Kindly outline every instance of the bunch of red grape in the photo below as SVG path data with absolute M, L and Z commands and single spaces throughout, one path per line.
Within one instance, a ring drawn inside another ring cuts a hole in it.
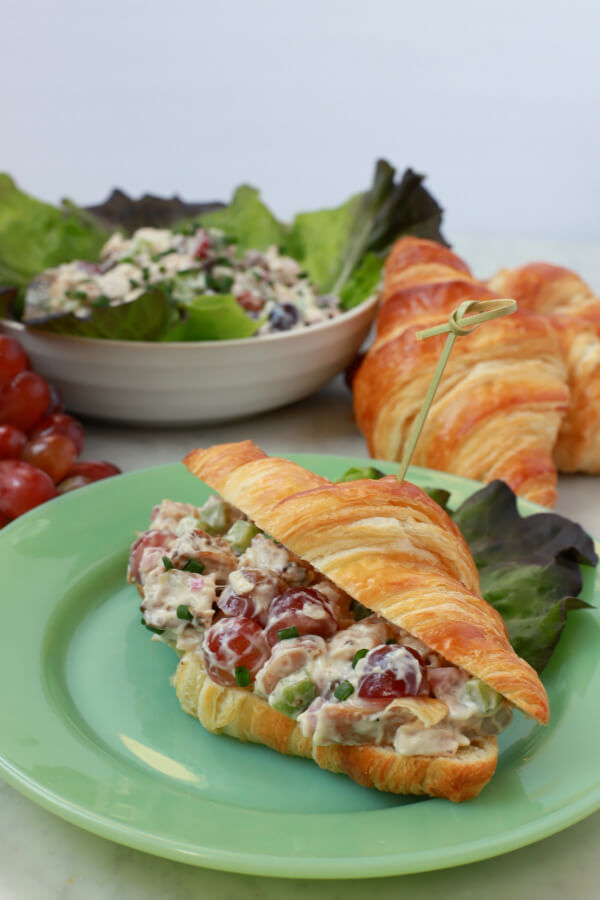
M 110 463 L 99 461 L 76 461 L 84 446 L 84 427 L 74 418 L 65 414 L 56 390 L 40 375 L 31 370 L 29 362 L 19 343 L 9 336 L 0 335 L 0 528 L 30 509 L 60 494 L 120 472 L 119 468 Z

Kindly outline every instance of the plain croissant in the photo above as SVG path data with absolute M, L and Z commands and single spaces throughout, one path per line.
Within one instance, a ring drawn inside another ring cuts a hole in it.
M 533 312 L 523 311 L 490 323 L 457 340 L 414 454 L 413 463 L 487 482 L 497 478 L 504 480 L 517 494 L 547 506 L 555 503 L 557 475 L 552 453 L 569 398 L 566 371 L 558 335 L 547 318 Z M 375 339 L 353 381 L 355 415 L 373 457 L 400 461 L 412 424 L 420 409 L 443 346 L 444 336 L 417 341 L 417 331 L 444 322 L 461 301 L 493 299 L 500 296 L 474 279 L 465 263 L 448 249 L 428 240 L 409 237 L 397 241 L 388 257 Z
M 533 263 L 513 270 L 501 270 L 489 282 L 490 287 L 516 299 L 520 307 L 546 316 L 558 335 L 567 369 L 570 392 L 570 402 L 562 422 L 554 450 L 554 458 L 559 470 L 567 472 L 600 473 L 600 300 L 580 277 L 568 269 L 544 263 Z

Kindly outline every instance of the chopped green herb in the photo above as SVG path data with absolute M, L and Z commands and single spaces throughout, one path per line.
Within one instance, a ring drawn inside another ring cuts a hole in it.
M 97 307 L 108 307 L 111 301 L 109 297 L 103 294 L 101 294 L 92 301 L 92 306 Z
M 392 645 L 397 644 L 397 642 L 396 638 L 392 637 L 388 639 L 387 639 L 385 643 L 388 645 Z
M 175 248 L 171 248 L 169 249 L 155 254 L 151 256 L 152 261 L 157 262 L 166 256 L 176 252 Z
M 162 634 L 164 633 L 164 629 L 162 629 L 156 628 L 147 624 L 143 616 L 142 616 L 141 620 L 141 624 L 142 624 L 150 631 L 157 634 Z
M 232 276 L 226 276 L 216 277 L 211 274 L 213 273 L 207 273 L 206 280 L 207 287 L 219 294 L 228 294 L 233 284 L 234 280 Z
M 150 275 L 149 268 L 145 266 L 143 267 L 142 268 L 142 273 L 143 277 L 146 282 L 150 280 Z
M 299 637 L 299 629 L 295 626 L 291 626 L 277 631 L 277 635 L 279 640 L 284 640 Z
M 165 571 L 168 571 L 174 568 L 174 566 L 170 559 L 166 556 L 163 556 L 162 559 Z
M 339 701 L 343 701 L 349 698 L 354 692 L 354 687 L 349 681 L 345 680 L 338 684 L 334 691 L 334 695 Z
M 66 290 L 65 293 L 66 296 L 71 299 L 83 300 L 87 300 L 88 296 L 86 292 L 82 290 L 74 290 Z
M 352 668 L 355 668 L 360 659 L 364 658 L 367 655 L 368 651 L 365 647 L 356 652 L 353 658 L 352 663 Z
M 235 679 L 238 686 L 243 687 L 250 685 L 251 681 L 250 674 L 246 666 L 237 666 L 234 670 Z
M 130 288 L 135 289 L 140 287 L 140 284 L 136 279 L 130 278 L 129 279 Z
M 193 620 L 193 616 L 189 609 L 189 606 L 185 605 L 180 605 L 177 607 L 176 614 L 178 619 L 190 621 Z
M 195 573 L 200 574 L 204 571 L 205 565 L 201 562 L 197 560 L 190 558 L 185 564 L 182 568 L 183 571 Z

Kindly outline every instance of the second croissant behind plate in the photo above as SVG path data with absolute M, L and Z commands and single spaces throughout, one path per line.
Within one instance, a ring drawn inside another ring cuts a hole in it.
M 565 366 L 556 333 L 547 319 L 534 313 L 522 312 L 487 324 L 456 342 L 424 427 L 412 461 L 416 464 L 487 482 L 499 477 L 521 496 L 551 507 L 556 499 L 556 470 L 551 454 L 569 398 Z M 400 460 L 413 423 L 421 407 L 444 343 L 444 336 L 418 341 L 417 331 L 445 321 L 462 301 L 494 299 L 500 296 L 473 279 L 466 264 L 448 249 L 427 240 L 408 237 L 397 242 L 387 260 L 381 310 L 378 317 L 376 338 L 355 377 L 353 385 L 355 415 L 373 456 L 385 459 Z

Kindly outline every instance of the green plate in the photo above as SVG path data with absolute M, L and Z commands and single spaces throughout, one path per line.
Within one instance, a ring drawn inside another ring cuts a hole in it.
M 556 832 L 600 808 L 599 723 L 598 715 L 600 614 L 597 609 L 574 613 L 544 677 L 552 708 L 551 724 L 543 729 L 519 715 L 502 737 L 497 774 L 477 799 L 458 806 L 442 800 L 400 798 L 359 787 L 347 778 L 319 770 L 311 761 L 285 757 L 265 748 L 210 734 L 182 712 L 169 681 L 177 660 L 167 646 L 151 642 L 148 631 L 141 627 L 136 589 L 125 583 L 126 560 L 135 529 L 145 530 L 152 505 L 165 498 L 201 503 L 209 491 L 179 463 L 108 479 L 34 510 L 0 532 L 0 570 L 2 574 L 2 630 L 0 638 L 0 769 L 14 787 L 56 814 L 99 835 L 150 853 L 198 865 L 253 874 L 317 878 L 383 876 L 457 865 L 503 853 Z M 478 487 L 473 481 L 413 468 L 410 478 L 418 484 L 448 487 L 457 503 Z M 294 457 L 309 468 L 334 479 L 362 459 L 313 455 Z M 600 597 L 600 586 L 588 569 L 584 595 L 588 601 Z

